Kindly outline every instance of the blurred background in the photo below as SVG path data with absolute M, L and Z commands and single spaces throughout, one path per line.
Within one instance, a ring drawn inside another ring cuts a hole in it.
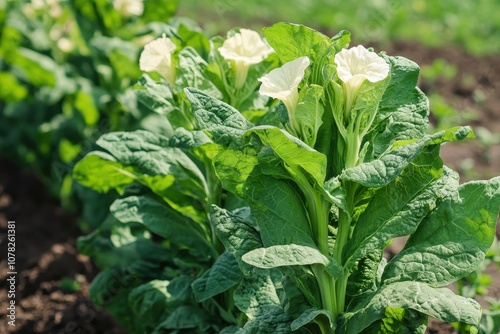
M 351 31 L 353 45 L 360 44 L 413 60 L 422 67 L 418 86 L 430 97 L 432 132 L 458 125 L 472 125 L 477 138 L 463 143 L 444 145 L 442 152 L 444 162 L 460 172 L 463 181 L 489 178 L 500 174 L 500 3 L 496 0 L 457 1 L 391 0 L 367 0 L 352 2 L 336 0 L 218 0 L 214 1 L 178 0 L 0 0 L 0 296 L 0 315 L 5 311 L 7 246 L 5 240 L 8 220 L 16 220 L 17 305 L 17 324 L 13 332 L 2 319 L 0 332 L 25 333 L 127 333 L 107 312 L 94 306 L 89 298 L 88 285 L 99 270 L 92 260 L 77 249 L 77 238 L 90 232 L 106 212 L 106 199 L 74 183 L 71 174 L 74 164 L 95 147 L 95 140 L 106 132 L 145 129 L 161 133 L 166 125 L 161 116 L 140 106 L 132 88 L 141 75 L 138 64 L 139 54 L 146 43 L 169 29 L 167 25 L 197 27 L 209 36 L 224 35 L 230 28 L 241 27 L 257 30 L 281 21 L 303 24 L 332 37 L 341 30 Z M 494 269 L 489 274 L 497 277 L 484 293 L 500 299 L 500 277 Z M 99 201 L 100 205 L 82 207 L 82 202 Z

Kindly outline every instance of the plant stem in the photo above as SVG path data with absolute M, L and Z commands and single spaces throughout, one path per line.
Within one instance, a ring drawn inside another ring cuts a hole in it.
M 344 267 L 343 251 L 349 239 L 351 231 L 352 215 L 351 217 L 354 207 L 354 197 L 356 185 L 351 182 L 346 182 L 344 186 L 346 193 L 346 200 L 347 212 L 342 211 L 340 212 L 337 238 L 334 249 L 334 258 L 340 266 Z M 345 271 L 342 277 L 335 281 L 335 290 L 337 298 L 337 302 L 336 307 L 338 312 L 340 313 L 344 312 L 345 306 L 346 290 L 349 273 Z
M 206 210 L 211 230 L 211 234 L 212 244 L 215 248 L 217 253 L 220 254 L 224 251 L 224 247 L 222 243 L 218 238 L 215 232 L 215 230 L 210 220 L 210 209 L 213 204 L 220 206 L 221 204 L 222 190 L 222 186 L 220 181 L 215 173 L 214 168 L 212 164 L 207 162 L 205 165 L 205 169 L 207 184 L 207 195 Z

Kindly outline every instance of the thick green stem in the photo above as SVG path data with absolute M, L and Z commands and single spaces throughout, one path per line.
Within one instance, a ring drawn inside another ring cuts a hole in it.
M 341 211 L 340 213 L 338 225 L 338 232 L 333 255 L 339 265 L 344 266 L 345 260 L 344 262 L 343 252 L 345 247 L 349 240 L 351 232 L 352 216 L 351 217 L 354 207 L 354 198 L 356 185 L 350 182 L 346 182 L 344 186 L 346 192 L 347 212 Z M 337 298 L 337 302 L 336 307 L 339 313 L 344 312 L 345 308 L 346 290 L 349 273 L 345 271 L 342 277 L 336 280 L 335 285 L 335 290 Z

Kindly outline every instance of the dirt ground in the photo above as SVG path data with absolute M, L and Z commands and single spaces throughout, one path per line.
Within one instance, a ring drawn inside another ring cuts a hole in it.
M 107 312 L 96 308 L 88 298 L 88 284 L 98 272 L 90 259 L 78 254 L 75 248 L 75 240 L 80 233 L 76 226 L 76 216 L 63 212 L 54 200 L 49 199 L 40 182 L 26 169 L 21 168 L 0 157 L 0 279 L 0 333 L 14 333 L 25 334 L 34 333 L 57 334 L 61 333 L 118 334 L 126 333 Z M 399 42 L 385 49 L 391 55 L 401 55 L 413 60 L 422 66 L 430 65 L 439 57 L 456 66 L 458 73 L 450 80 L 438 79 L 432 82 L 421 81 L 420 86 L 427 93 L 436 92 L 444 96 L 448 104 L 460 112 L 474 111 L 477 117 L 467 123 L 475 128 L 484 127 L 494 134 L 500 135 L 500 56 L 475 57 L 464 54 L 457 49 L 428 49 L 411 42 Z M 486 178 L 500 175 L 500 145 L 470 141 L 465 143 L 444 145 L 442 155 L 445 163 L 461 173 L 463 180 Z M 4 255 L 7 251 L 6 235 L 7 231 L 7 220 L 16 220 L 16 269 L 17 273 L 16 292 L 16 327 L 8 327 L 5 312 L 8 306 L 7 293 L 7 262 Z M 431 320 L 428 332 L 435 334 L 454 333 L 450 325 Z M 489 290 L 489 296 L 500 299 L 500 272 L 492 269 L 493 283 Z M 76 291 L 64 290 L 68 278 L 80 283 L 81 288 Z

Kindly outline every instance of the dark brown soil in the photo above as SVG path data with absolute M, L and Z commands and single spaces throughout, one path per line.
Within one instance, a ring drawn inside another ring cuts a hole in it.
M 21 334 L 38 333 L 104 333 L 123 334 L 127 333 L 105 311 L 97 309 L 88 298 L 88 284 L 98 271 L 89 259 L 77 253 L 74 239 L 81 233 L 77 228 L 75 215 L 64 213 L 54 200 L 49 199 L 40 182 L 26 169 L 22 169 L 0 157 L 0 268 L 0 333 L 17 333 Z M 427 93 L 436 92 L 445 97 L 446 102 L 464 114 L 468 110 L 474 110 L 477 116 L 470 124 L 476 129 L 484 127 L 494 134 L 500 135 L 500 56 L 476 57 L 464 54 L 460 50 L 447 48 L 429 49 L 411 42 L 398 42 L 384 49 L 391 55 L 401 55 L 413 60 L 421 66 L 431 65 L 435 60 L 441 58 L 456 66 L 458 71 L 456 76 L 450 80 L 438 79 L 433 82 L 421 81 L 420 86 Z M 464 143 L 444 145 L 441 155 L 447 164 L 461 172 L 463 180 L 480 179 L 500 175 L 500 143 L 486 145 L 477 140 Z M 4 256 L 7 252 L 6 233 L 8 220 L 16 220 L 16 326 L 10 328 L 4 315 L 8 305 L 7 292 L 7 262 Z M 438 334 L 453 333 L 451 325 L 431 320 L 428 333 Z M 489 290 L 490 297 L 500 298 L 500 272 L 492 269 L 493 284 Z M 77 281 L 82 286 L 78 291 L 65 291 L 61 288 L 67 279 Z
M 36 333 L 125 334 L 124 330 L 120 328 L 109 314 L 96 308 L 88 298 L 88 284 L 98 272 L 87 257 L 78 254 L 75 248 L 75 239 L 80 233 L 76 226 L 76 216 L 62 212 L 57 203 L 49 199 L 41 183 L 27 169 L 21 169 L 7 160 L 0 158 L 0 254 L 0 296 L 0 333 L 16 333 L 23 334 Z M 16 247 L 15 270 L 17 274 L 15 297 L 16 304 L 15 327 L 8 325 L 8 320 L 5 316 L 9 301 L 7 297 L 8 286 L 7 251 L 7 223 L 10 219 L 15 221 Z M 63 290 L 65 280 L 75 280 L 81 284 L 80 290 L 71 292 Z

